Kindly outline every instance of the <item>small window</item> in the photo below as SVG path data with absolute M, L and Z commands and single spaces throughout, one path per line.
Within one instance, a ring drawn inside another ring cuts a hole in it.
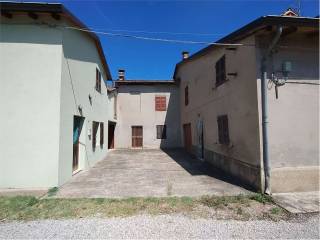
M 97 131 L 98 131 L 99 123 L 94 121 L 92 123 L 92 147 L 93 151 L 95 151 L 96 145 Z
M 101 75 L 100 71 L 96 68 L 96 83 L 95 87 L 98 92 L 101 93 Z
M 157 134 L 157 139 L 166 139 L 166 125 L 158 125 L 156 126 Z
M 185 105 L 187 106 L 189 103 L 189 99 L 188 86 L 186 86 L 185 89 Z
M 155 110 L 158 111 L 166 111 L 166 96 L 155 96 Z
M 226 115 L 221 115 L 223 116 L 218 116 L 217 120 L 218 124 L 218 131 L 219 139 L 219 143 L 222 144 L 228 145 L 230 142 L 229 135 L 228 120 L 228 116 Z
M 226 77 L 225 60 L 225 55 L 224 55 L 216 62 L 215 66 L 216 74 L 216 87 L 226 82 Z
M 100 147 L 103 148 L 104 142 L 104 123 L 100 123 Z

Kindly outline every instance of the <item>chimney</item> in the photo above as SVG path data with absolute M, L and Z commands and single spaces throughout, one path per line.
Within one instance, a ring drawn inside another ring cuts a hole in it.
M 182 54 L 183 61 L 184 60 L 188 58 L 189 58 L 189 52 L 185 51 L 183 51 Z
M 296 17 L 300 16 L 299 15 L 296 11 L 291 8 L 288 8 L 285 12 L 281 14 L 281 16 Z
M 119 69 L 118 72 L 118 80 L 123 81 L 125 80 L 125 70 L 121 69 Z

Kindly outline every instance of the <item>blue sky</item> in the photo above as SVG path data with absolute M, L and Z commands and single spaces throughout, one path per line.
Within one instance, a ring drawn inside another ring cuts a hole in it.
M 153 1 L 84 1 L 69 0 L 61 2 L 91 29 L 101 29 L 107 32 L 114 30 L 144 31 L 151 32 L 196 33 L 196 35 L 159 33 L 121 32 L 134 35 L 161 38 L 198 41 L 214 41 L 259 17 L 265 15 L 276 15 L 280 14 L 289 7 L 295 7 L 296 0 L 238 0 L 184 1 L 165 1 L 161 0 Z M 130 38 L 110 37 L 103 35 L 99 35 L 113 78 L 117 78 L 117 70 L 121 68 L 125 69 L 127 79 L 172 79 L 175 64 L 181 60 L 181 52 L 185 50 L 193 53 L 206 46 L 197 44 L 183 44 L 138 40 Z M 319 14 L 318 0 L 301 0 L 301 12 L 303 16 L 309 16 L 313 17 Z M 198 35 L 206 33 L 213 35 Z M 118 31 L 111 31 L 118 34 Z

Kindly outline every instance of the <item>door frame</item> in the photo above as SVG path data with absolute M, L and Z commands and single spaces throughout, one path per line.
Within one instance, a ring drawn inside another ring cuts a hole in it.
M 85 128 L 85 118 L 81 116 L 74 115 L 73 118 L 73 142 L 72 146 L 73 150 L 72 161 L 72 174 L 74 174 L 80 171 L 82 167 L 83 164 L 82 161 L 85 154 L 82 152 L 86 150 L 84 149 L 81 143 L 84 139 L 84 133 L 83 129 Z M 78 119 L 79 123 L 79 131 L 75 136 L 75 119 Z
M 141 125 L 134 125 L 132 126 L 131 127 L 131 147 L 134 148 L 143 148 L 143 126 Z M 141 128 L 141 136 L 134 136 L 134 134 L 133 129 L 135 128 Z M 134 138 L 141 138 L 141 146 L 135 146 L 134 142 L 135 144 Z
M 184 143 L 184 147 L 187 152 L 192 153 L 192 138 L 191 123 L 186 123 L 184 124 L 183 125 L 183 133 Z
M 108 149 L 114 149 L 115 147 L 115 143 L 114 145 L 115 139 L 115 132 L 116 122 L 108 121 Z M 110 135 L 111 133 L 112 131 L 112 135 Z

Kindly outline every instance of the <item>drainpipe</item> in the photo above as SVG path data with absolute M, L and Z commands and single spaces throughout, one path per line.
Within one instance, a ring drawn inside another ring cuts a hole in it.
M 261 63 L 261 87 L 262 109 L 262 131 L 263 153 L 263 162 L 264 166 L 265 186 L 264 193 L 270 195 L 271 193 L 270 178 L 270 166 L 269 157 L 268 134 L 268 108 L 267 101 L 268 103 L 267 88 L 267 60 L 270 55 L 272 55 L 273 50 L 280 38 L 283 30 L 282 26 L 277 27 L 277 32 L 270 45 L 268 48 L 267 53 L 262 56 Z

